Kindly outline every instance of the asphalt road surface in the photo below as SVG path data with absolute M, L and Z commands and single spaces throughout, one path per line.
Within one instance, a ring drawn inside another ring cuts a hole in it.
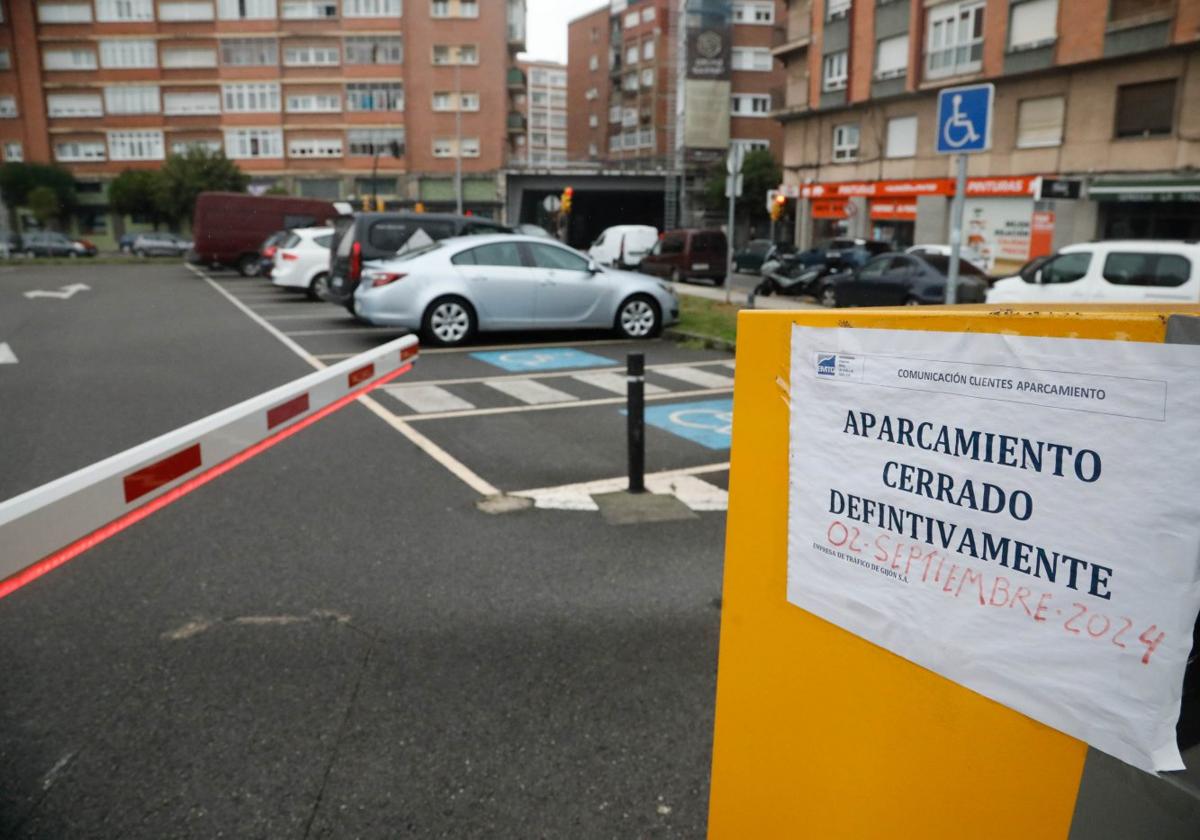
M 687 475 L 678 495 L 718 509 L 727 484 L 732 358 L 659 341 L 631 343 L 603 334 L 493 335 L 462 351 L 424 352 L 414 371 L 373 394 L 379 412 L 354 403 L 0 601 L 0 837 L 699 837 L 705 833 L 725 513 L 699 504 L 689 520 L 617 526 L 594 510 L 553 509 L 587 482 L 621 477 L 625 462 L 623 401 L 613 385 L 631 349 L 648 355 L 648 471 Z M 0 365 L 0 499 L 11 496 L 398 335 L 357 325 L 340 310 L 230 273 L 205 277 L 170 261 L 142 266 L 29 268 L 0 271 L 0 339 L 17 361 Z M 484 489 L 529 495 L 548 507 L 490 516 L 476 507 Z

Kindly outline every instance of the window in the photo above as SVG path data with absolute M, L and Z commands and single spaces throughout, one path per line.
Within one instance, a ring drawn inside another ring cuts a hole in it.
M 55 159 L 64 162 L 81 162 L 102 161 L 106 160 L 106 149 L 103 141 L 63 141 L 55 145 Z
M 98 68 L 97 53 L 89 48 L 62 48 L 60 49 L 50 49 L 43 52 L 43 65 L 46 70 L 93 70 Z
M 769 48 L 743 47 L 734 47 L 731 52 L 731 62 L 733 70 L 756 71 L 771 71 L 773 67 L 773 58 Z
M 470 111 L 478 111 L 480 103 L 479 94 L 474 92 L 465 92 L 458 94 L 448 91 L 443 92 L 434 92 L 433 97 L 433 110 L 441 112 L 452 112 L 457 110 Z
M 347 132 L 347 143 L 350 155 L 371 156 L 377 148 L 383 152 L 387 152 L 391 143 L 396 142 L 403 150 L 405 143 L 405 133 L 403 129 L 369 129 L 367 130 L 352 130 Z
M 284 66 L 337 66 L 340 62 L 339 47 L 335 44 L 308 44 L 304 45 L 284 45 Z
M 1012 4 L 1009 31 L 1009 49 L 1015 51 L 1043 46 L 1055 42 L 1057 27 L 1058 0 L 1026 0 L 1028 1 Z
M 451 262 L 456 265 L 470 265 L 504 267 L 523 267 L 520 250 L 516 243 L 501 242 L 473 248 L 459 253 L 451 257 Z
M 152 68 L 157 67 L 157 54 L 156 45 L 153 40 L 131 39 L 101 40 L 99 52 L 101 66 L 107 69 Z
M 1110 0 L 1109 20 L 1115 22 L 1144 17 L 1158 13 L 1169 13 L 1174 5 L 1172 0 Z
M 462 157 L 472 158 L 480 156 L 480 142 L 478 138 L 462 138 L 461 143 L 461 153 Z
M 343 156 L 343 143 L 341 138 L 298 138 L 288 140 L 288 156 L 292 158 L 339 158 Z
M 656 14 L 655 8 L 651 7 L 647 7 L 642 10 L 641 19 L 643 23 L 655 20 Z
M 1176 93 L 1176 79 L 1121 86 L 1117 89 L 1116 121 L 1116 134 L 1117 138 L 1142 137 L 1170 134 L 1173 129 Z
M 848 17 L 852 4 L 852 0 L 827 0 L 826 11 L 826 20 L 831 21 Z
M 103 115 L 103 109 L 101 97 L 97 94 L 50 94 L 46 96 L 48 117 L 98 117 Z
M 274 19 L 276 15 L 276 0 L 217 0 L 219 19 Z
M 742 149 L 743 155 L 753 151 L 760 151 L 769 150 L 770 144 L 768 140 L 750 139 L 736 139 L 731 141 L 731 147 L 738 147 Z
M 261 158 L 282 158 L 282 131 L 278 129 L 263 129 L 246 128 L 225 130 L 225 154 L 232 159 Z
M 278 112 L 280 108 L 280 88 L 278 83 L 268 82 L 264 83 L 244 83 L 226 84 L 222 86 L 223 111 L 228 112 Z
M 624 18 L 623 25 L 625 29 L 636 27 L 639 22 L 639 13 L 635 10 L 626 14 Z
M 589 70 L 594 71 L 598 70 L 599 64 L 598 56 L 592 55 L 589 59 Z
M 1041 282 L 1047 284 L 1061 284 L 1075 282 L 1083 278 L 1086 274 L 1090 265 L 1091 254 L 1084 252 L 1061 255 L 1050 260 L 1040 268 Z
M 476 112 L 480 110 L 480 98 L 478 93 L 472 92 L 462 92 L 459 97 L 461 110 L 471 112 Z
M 655 56 L 655 42 L 652 40 L 648 40 L 642 43 L 642 56 L 643 60 L 652 60 Z
M 339 93 L 325 92 L 311 92 L 307 91 L 302 93 L 288 93 L 286 97 L 286 111 L 297 113 L 323 113 L 338 112 L 342 111 L 341 97 Z
M 159 160 L 164 159 L 164 147 L 163 132 L 156 130 L 143 130 L 141 131 L 123 131 L 109 132 L 107 136 L 110 159 L 116 161 Z
M 221 113 L 221 96 L 217 91 L 205 92 L 180 92 L 168 91 L 163 94 L 163 110 L 166 115 L 194 115 L 217 114 Z
M 431 0 L 431 18 L 477 18 L 479 13 L 478 0 Z
M 909 43 L 908 34 L 882 39 L 877 43 L 876 50 L 874 75 L 876 79 L 886 79 L 905 76 L 908 63 Z
M 478 53 L 475 45 L 449 46 L 445 45 L 434 45 L 433 50 L 433 61 L 434 65 L 478 64 Z
M 282 0 L 281 17 L 285 19 L 328 19 L 337 17 L 337 5 L 336 0 Z
M 620 105 L 614 105 L 610 107 L 609 114 L 609 123 L 619 123 L 622 119 L 622 109 Z
M 859 145 L 859 128 L 857 124 L 844 124 L 833 127 L 833 161 L 838 162 L 844 162 L 856 160 L 858 155 Z
M 653 87 L 655 80 L 655 72 L 652 67 L 641 71 L 641 86 L 644 88 L 648 88 Z
M 6 70 L 11 69 L 11 57 L 8 49 L 0 49 L 0 70 Z
M 76 23 L 92 21 L 92 7 L 90 3 L 42 3 L 37 6 L 38 22 L 43 23 Z
M 737 24 L 743 24 L 766 25 L 774 23 L 774 2 L 749 2 L 745 0 L 734 0 L 732 12 L 733 22 Z
M 240 38 L 221 41 L 221 63 L 230 66 L 266 66 L 278 64 L 278 44 L 276 40 L 271 38 Z
M 14 96 L 0 96 L 0 118 L 16 118 L 18 114 L 17 104 Z
M 735 116 L 764 117 L 768 115 L 771 109 L 771 97 L 767 94 L 737 94 L 732 97 L 731 113 Z
M 631 65 L 639 62 L 639 50 L 636 44 L 626 49 L 625 59 L 627 64 Z
M 343 16 L 348 17 L 379 17 L 400 16 L 402 12 L 402 0 L 343 0 Z
M 345 106 L 347 111 L 402 111 L 404 107 L 404 90 L 402 84 L 385 82 L 347 83 Z
M 1062 143 L 1065 111 L 1065 100 L 1061 95 L 1023 100 L 1018 103 L 1017 134 L 1016 144 L 1018 148 L 1030 148 L 1056 146 Z
M 171 155 L 186 155 L 191 149 L 203 149 L 211 153 L 214 153 L 223 150 L 223 145 L 221 141 L 216 139 L 186 139 L 172 142 L 171 147 Z
M 822 90 L 827 91 L 843 90 L 847 87 L 848 79 L 848 51 L 840 51 L 825 55 L 823 64 Z
M 160 2 L 158 9 L 159 20 L 166 22 L 206 21 L 214 20 L 214 7 L 212 2 Z
M 7 162 L 23 162 L 23 148 L 22 143 L 15 141 L 4 142 L 4 160 Z
M 887 126 L 885 157 L 890 158 L 900 158 L 913 157 L 916 153 L 918 118 L 914 116 L 905 116 L 888 119 Z
M 150 21 L 154 20 L 153 0 L 96 0 L 96 20 L 102 22 L 141 21 Z
M 591 114 L 588 119 L 588 124 L 590 128 L 597 128 L 599 125 L 599 120 L 597 115 Z
M 596 143 L 589 143 L 588 149 L 588 153 L 589 157 L 596 157 L 599 153 L 598 147 Z
M 159 87 L 151 85 L 134 86 L 108 87 L 104 88 L 105 107 L 108 114 L 139 114 L 158 113 L 160 109 L 159 100 Z
M 433 156 L 440 158 L 455 158 L 456 142 L 454 138 L 434 138 L 433 143 Z M 478 138 L 470 138 L 464 137 L 461 141 L 461 152 L 460 156 L 466 158 L 480 156 L 480 142 Z
M 162 66 L 169 69 L 188 68 L 213 68 L 217 66 L 217 56 L 215 48 L 193 47 L 164 47 L 162 51 Z
M 1179 254 L 1114 252 L 1107 257 L 1104 267 L 1103 276 L 1105 280 L 1116 285 L 1152 287 L 1176 287 L 1184 285 L 1190 279 L 1192 272 L 1191 262 Z
M 984 3 L 978 0 L 969 2 L 950 3 L 930 8 L 927 53 L 927 74 L 931 77 L 947 76 L 978 71 L 981 67 L 983 45 Z
M 398 36 L 355 36 L 344 39 L 345 64 L 399 64 L 403 62 L 403 46 L 402 38 Z
M 528 247 L 532 257 L 534 265 L 541 268 L 581 272 L 589 272 L 589 261 L 572 251 L 550 245 L 538 244 L 529 244 Z

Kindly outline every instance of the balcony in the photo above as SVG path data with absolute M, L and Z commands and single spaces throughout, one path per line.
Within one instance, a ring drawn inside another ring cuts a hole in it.
M 509 134 L 523 134 L 526 130 L 526 117 L 520 112 L 513 111 L 508 113 L 507 122 L 507 129 Z
M 526 77 L 523 71 L 518 67 L 509 67 L 507 74 L 507 87 L 509 91 L 525 91 L 527 86 Z

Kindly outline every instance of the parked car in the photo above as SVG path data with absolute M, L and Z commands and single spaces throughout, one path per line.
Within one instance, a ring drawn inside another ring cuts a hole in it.
M 290 235 L 291 231 L 287 230 L 280 230 L 267 237 L 259 247 L 259 259 L 257 269 L 252 276 L 271 277 L 274 265 L 274 259 L 279 245 Z
M 904 253 L 914 254 L 920 256 L 930 255 L 931 256 L 943 256 L 947 258 L 951 256 L 952 248 L 949 244 L 924 244 L 922 245 L 915 245 L 906 249 Z M 970 262 L 986 274 L 985 267 L 973 260 L 968 259 L 964 250 L 960 250 L 960 260 Z
M 270 276 L 273 284 L 283 287 L 305 289 L 311 300 L 319 300 L 319 292 L 328 282 L 331 244 L 334 236 L 334 229 L 330 227 L 296 229 L 290 232 L 284 240 L 279 243 L 274 253 L 274 263 Z
M 132 253 L 140 257 L 157 256 L 184 256 L 193 246 L 191 241 L 177 234 L 164 232 L 154 232 L 139 234 L 131 244 Z
M 830 275 L 823 281 L 818 293 L 819 302 L 827 306 L 879 306 L 941 304 L 945 302 L 949 258 L 938 255 L 919 256 L 910 254 L 888 253 L 874 258 L 855 271 Z M 958 303 L 982 303 L 986 298 L 987 276 L 971 263 L 962 263 L 956 291 Z
M 74 255 L 81 257 L 95 257 L 98 253 L 98 247 L 89 240 L 83 239 L 73 239 L 72 243 L 74 250 Z
M 855 268 L 863 266 L 874 257 L 894 250 L 891 244 L 883 241 L 858 238 L 835 238 L 827 243 L 825 247 L 825 257 L 827 262 L 832 261 L 844 263 Z
M 670 279 L 675 282 L 697 279 L 711 280 L 717 286 L 723 285 L 726 278 L 727 256 L 727 240 L 724 232 L 719 230 L 682 229 L 666 232 L 642 261 L 639 269 L 644 273 Z
M 336 245 L 331 254 L 329 284 L 319 292 L 324 299 L 342 305 L 353 311 L 354 296 L 365 262 L 395 256 L 418 230 L 435 241 L 457 236 L 511 232 L 510 228 L 492 220 L 480 217 L 445 214 L 401 212 L 359 213 L 352 217 L 342 217 L 334 223 Z
M 130 254 L 133 252 L 133 243 L 140 234 L 136 233 L 127 233 L 118 238 L 118 248 L 121 253 Z
M 340 215 L 331 202 L 313 199 L 269 196 L 256 196 L 234 193 L 207 192 L 200 195 L 196 202 L 193 227 L 194 245 L 188 259 L 195 264 L 235 268 L 245 276 L 253 276 L 260 271 L 260 246 L 266 238 L 277 231 L 326 224 Z
M 1189 241 L 1135 240 L 1115 240 L 1067 246 L 1039 265 L 1024 268 L 1018 275 L 997 281 L 988 294 L 988 303 L 1101 302 L 1142 303 L 1200 302 L 1200 243 Z
M 516 226 L 514 231 L 521 234 L 541 237 L 545 238 L 554 239 L 553 235 L 543 227 L 539 225 L 528 223 L 523 223 Z
M 764 263 L 776 249 L 771 239 L 755 239 L 750 241 L 742 248 L 735 251 L 733 258 L 733 266 L 735 271 L 741 273 L 757 273 L 761 270 Z
M 658 239 L 659 233 L 656 227 L 645 225 L 619 225 L 605 229 L 589 248 L 588 255 L 602 265 L 626 269 L 637 267 L 654 246 Z
M 493 235 L 449 238 L 389 259 L 372 262 L 365 268 L 354 297 L 353 312 L 368 323 L 420 330 L 425 341 L 441 345 L 457 345 L 469 340 L 476 331 L 577 328 L 613 328 L 629 338 L 649 338 L 678 319 L 679 303 L 672 289 L 664 283 L 637 273 L 603 267 L 583 253 L 543 238 L 514 235 Z
M 78 257 L 80 253 L 75 246 L 74 241 L 61 232 L 51 231 L 35 231 L 19 235 L 16 252 L 28 258 L 39 257 Z

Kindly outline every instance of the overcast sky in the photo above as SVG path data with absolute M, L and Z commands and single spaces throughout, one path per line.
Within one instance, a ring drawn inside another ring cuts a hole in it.
M 567 56 L 567 25 L 569 21 L 581 15 L 608 5 L 608 0 L 527 0 L 528 23 L 526 44 L 527 54 L 531 57 L 566 62 Z

